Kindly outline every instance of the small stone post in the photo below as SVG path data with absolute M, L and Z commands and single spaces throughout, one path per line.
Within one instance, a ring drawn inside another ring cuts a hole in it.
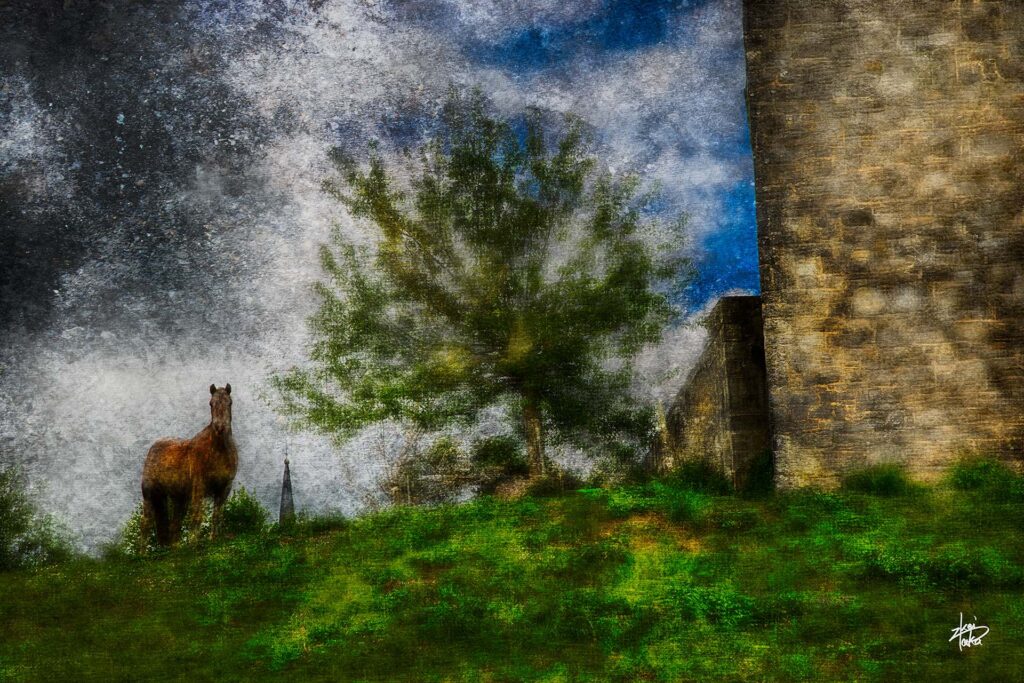
M 286 456 L 282 488 L 279 517 L 279 524 L 284 525 L 287 523 L 294 521 L 295 515 L 293 496 L 289 465 L 289 461 Z

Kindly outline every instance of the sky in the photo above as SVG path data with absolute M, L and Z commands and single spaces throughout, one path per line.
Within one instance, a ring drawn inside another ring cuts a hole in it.
M 319 276 L 315 253 L 335 224 L 355 242 L 373 238 L 320 188 L 331 172 L 327 152 L 337 144 L 356 150 L 375 140 L 386 153 L 427 139 L 433 115 L 450 87 L 482 89 L 499 115 L 513 117 L 528 107 L 580 115 L 592 128 L 601 162 L 616 173 L 635 173 L 659 193 L 658 215 L 687 217 L 686 242 L 678 247 L 693 259 L 697 273 L 681 302 L 687 320 L 641 357 L 641 387 L 662 401 L 673 395 L 702 346 L 701 315 L 725 292 L 758 292 L 752 167 L 743 98 L 744 76 L 740 3 L 736 0 L 526 0 L 510 4 L 501 0 L 168 0 L 158 3 L 14 0 L 0 9 L 0 464 L 22 468 L 41 506 L 66 524 L 82 546 L 93 549 L 110 538 L 139 501 L 138 481 L 146 449 L 158 436 L 191 436 L 208 421 L 207 386 L 232 382 L 241 462 L 236 481 L 276 510 L 284 452 L 290 454 L 297 507 L 355 513 L 372 497 L 374 475 L 394 435 L 374 429 L 341 448 L 320 436 L 289 432 L 274 409 L 266 378 L 304 362 L 308 341 L 305 323 L 315 304 L 310 288 Z

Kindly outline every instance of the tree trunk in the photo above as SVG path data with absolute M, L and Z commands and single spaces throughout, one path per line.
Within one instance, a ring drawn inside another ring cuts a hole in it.
M 660 401 L 656 401 L 656 412 L 658 432 L 658 438 L 654 450 L 651 469 L 657 474 L 664 474 L 673 467 L 675 455 L 674 441 L 667 424 L 667 417 L 663 406 Z
M 531 479 L 544 474 L 545 470 L 544 445 L 541 411 L 535 399 L 524 395 L 523 402 L 523 423 L 526 439 L 529 473 Z

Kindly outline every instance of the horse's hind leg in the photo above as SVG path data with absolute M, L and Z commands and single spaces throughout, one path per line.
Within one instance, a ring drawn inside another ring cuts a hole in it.
M 149 501 L 152 509 L 156 528 L 158 544 L 162 546 L 168 546 L 171 542 L 169 523 L 168 498 L 164 495 L 160 494 L 152 497 Z
M 155 513 L 153 505 L 145 495 L 143 501 L 143 508 L 136 551 L 139 555 L 145 553 L 148 548 L 153 533 L 155 522 Z
M 177 545 L 181 539 L 183 522 L 189 504 L 187 496 L 173 496 L 171 500 L 172 507 L 170 519 L 170 530 L 169 528 L 170 541 L 172 545 Z

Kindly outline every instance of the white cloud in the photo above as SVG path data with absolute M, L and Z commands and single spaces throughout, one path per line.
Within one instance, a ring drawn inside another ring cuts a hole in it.
M 450 83 L 481 86 L 502 112 L 514 113 L 531 104 L 579 114 L 595 126 L 606 163 L 620 170 L 635 170 L 662 186 L 671 205 L 689 213 L 694 232 L 716 230 L 721 212 L 719 194 L 749 174 L 748 163 L 720 150 L 716 142 L 737 135 L 741 121 L 743 74 L 738 1 L 730 0 L 687 13 L 663 44 L 610 57 L 604 62 L 571 61 L 555 70 L 521 76 L 471 63 L 449 37 L 428 27 L 399 23 L 371 0 L 330 0 L 319 14 L 295 5 L 283 21 L 256 0 L 244 0 L 201 15 L 206 27 L 222 34 L 228 84 L 253 103 L 273 133 L 247 173 L 264 190 L 249 198 L 237 230 L 217 232 L 220 252 L 244 259 L 247 285 L 232 316 L 244 323 L 223 348 L 210 348 L 199 329 L 172 338 L 156 338 L 137 320 L 116 329 L 82 329 L 70 321 L 94 299 L 108 295 L 113 271 L 133 267 L 127 256 L 107 255 L 65 276 L 51 334 L 20 350 L 16 366 L 0 377 L 0 446 L 23 454 L 35 478 L 47 482 L 45 506 L 66 516 L 89 545 L 110 537 L 138 499 L 138 477 L 147 446 L 161 435 L 190 435 L 206 422 L 203 387 L 229 380 L 239 393 L 235 420 L 243 456 L 238 484 L 255 488 L 263 502 L 274 509 L 285 442 L 290 442 L 297 499 L 301 507 L 353 510 L 372 473 L 362 442 L 351 445 L 340 457 L 325 438 L 288 435 L 271 409 L 254 398 L 266 389 L 267 376 L 304 361 L 306 338 L 304 321 L 315 305 L 308 286 L 320 276 L 315 252 L 335 223 L 359 242 L 368 239 L 338 204 L 319 189 L 330 170 L 326 153 L 337 141 L 360 147 L 379 130 L 380 117 L 436 109 Z M 600 3 L 486 2 L 452 4 L 460 20 L 477 38 L 497 39 L 534 22 L 572 22 L 595 13 Z M 703 345 L 703 328 L 687 325 L 670 332 L 662 344 L 647 350 L 638 361 L 648 393 L 663 400 L 674 392 Z M 22 98 L 0 139 L 0 163 L 61 168 L 47 142 L 46 112 Z M 220 168 L 200 167 L 178 203 L 212 214 L 221 200 Z M 260 22 L 276 22 L 278 31 L 259 35 Z
M 562 0 L 523 0 L 511 3 L 504 0 L 443 0 L 443 4 L 450 7 L 463 25 L 470 29 L 476 38 L 486 40 L 498 40 L 511 33 L 541 24 L 552 25 L 564 24 L 585 19 L 599 11 L 602 6 L 601 0 L 577 0 L 573 2 L 566 2 Z

